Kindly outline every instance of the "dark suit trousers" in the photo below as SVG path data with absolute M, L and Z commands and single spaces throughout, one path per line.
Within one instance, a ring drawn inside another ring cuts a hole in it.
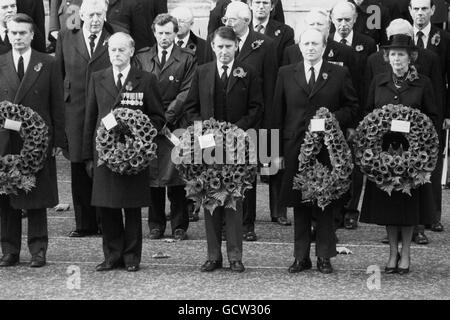
M 328 205 L 323 212 L 319 207 L 313 206 L 302 205 L 294 208 L 294 257 L 299 260 L 310 257 L 311 233 L 311 222 L 313 214 L 316 218 L 316 256 L 324 258 L 328 258 L 336 256 L 336 248 L 335 231 L 333 223 L 334 216 L 333 213 L 333 208 Z
M 219 207 L 214 210 L 213 215 L 205 208 L 204 212 L 207 244 L 208 260 L 222 261 L 221 245 L 222 239 L 222 229 L 223 221 L 225 221 L 225 225 L 224 227 L 226 232 L 227 246 L 227 255 L 229 261 L 242 261 L 243 242 L 242 217 L 242 201 L 237 201 L 237 206 L 236 204 L 237 211 L 223 207 Z
M 280 203 L 280 193 L 281 185 L 282 181 L 283 171 L 279 171 L 277 174 L 269 176 L 269 196 L 270 210 L 270 214 L 272 218 L 283 217 L 287 218 L 287 207 L 281 206 Z
M 99 210 L 102 216 L 103 238 L 103 248 L 105 260 L 108 264 L 114 264 L 123 259 L 126 266 L 133 265 L 139 265 L 141 260 L 142 244 L 142 225 L 141 208 L 132 208 L 124 209 L 125 219 L 125 225 L 122 214 L 122 209 L 110 208 L 101 207 Z
M 19 255 L 21 250 L 22 220 L 21 210 L 13 209 L 9 204 L 9 200 L 7 196 L 0 196 L 0 207 L 1 241 L 2 254 L 15 254 Z M 48 243 L 47 212 L 45 208 L 43 209 L 31 209 L 27 210 L 28 216 L 28 247 L 32 256 L 37 254 L 41 251 L 46 254 Z
M 170 203 L 170 212 L 172 235 L 176 229 L 180 229 L 187 231 L 189 224 L 188 202 L 186 197 L 185 186 L 171 186 L 167 188 L 167 193 Z M 166 191 L 166 187 L 151 187 L 151 205 L 149 208 L 149 216 L 148 221 L 149 229 L 160 229 L 163 235 L 164 234 L 166 227 L 165 205 Z
M 443 153 L 445 146 L 445 133 L 443 138 L 441 134 L 440 150 L 438 155 L 438 159 L 435 170 L 433 172 L 431 178 L 432 187 L 435 204 L 435 212 L 433 216 L 433 223 L 437 223 L 441 221 L 442 209 L 442 188 L 441 181 L 442 177 L 443 161 Z
M 244 228 L 243 230 L 245 233 L 250 232 L 254 232 L 255 228 L 256 212 L 256 187 L 257 183 L 256 178 L 252 185 L 252 189 L 247 190 L 245 194 L 245 197 L 243 203 L 243 224 Z
M 87 174 L 84 163 L 75 163 L 71 163 L 72 196 L 75 214 L 76 230 L 78 231 L 95 232 L 100 229 L 101 223 L 100 215 L 95 207 L 91 206 L 92 188 L 92 179 Z

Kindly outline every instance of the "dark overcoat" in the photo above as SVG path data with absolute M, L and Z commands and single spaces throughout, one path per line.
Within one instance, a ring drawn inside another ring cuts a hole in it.
M 90 78 L 93 72 L 107 68 L 110 64 L 106 40 L 110 35 L 108 31 L 104 28 L 92 57 L 89 56 L 82 29 L 70 30 L 64 30 L 60 32 L 57 43 L 55 56 L 57 59 L 64 82 L 64 98 L 66 131 L 69 147 L 69 158 L 71 162 L 83 162 L 82 155 L 83 131 L 88 87 Z
M 45 15 L 43 0 L 16 0 L 17 10 L 18 13 L 24 13 L 31 17 L 35 25 L 34 36 L 31 46 L 34 49 L 41 52 L 45 52 L 46 48 Z
M 16 209 L 38 209 L 54 207 L 58 202 L 58 195 L 55 159 L 52 155 L 52 148 L 57 147 L 66 148 L 64 129 L 64 115 L 61 77 L 54 58 L 33 50 L 31 56 L 30 61 L 22 81 L 20 82 L 15 68 L 11 51 L 0 57 L 0 102 L 5 100 L 31 108 L 41 116 L 49 128 L 50 141 L 45 162 L 44 168 L 36 174 L 36 186 L 28 194 L 22 191 L 17 195 L 9 195 L 11 206 Z M 10 152 L 19 154 L 22 143 L 21 139 L 16 132 L 10 132 Z
M 347 69 L 324 61 L 313 91 L 309 93 L 303 62 L 282 67 L 279 71 L 274 100 L 273 128 L 280 130 L 280 151 L 285 160 L 285 170 L 280 192 L 283 205 L 290 207 L 301 205 L 302 196 L 300 190 L 293 190 L 293 179 L 298 170 L 298 155 L 311 119 L 319 108 L 326 107 L 335 115 L 343 132 L 352 123 L 358 107 L 358 101 Z
M 111 110 L 120 106 L 120 94 L 114 82 L 112 67 L 93 73 L 89 89 L 84 132 L 83 155 L 84 160 L 94 160 L 94 166 L 92 201 L 93 206 L 113 208 L 134 208 L 150 206 L 150 187 L 148 181 L 149 172 L 148 168 L 135 175 L 121 175 L 113 172 L 104 165 L 97 167 L 98 155 L 95 144 L 96 133 L 101 121 Z M 124 84 L 132 83 L 132 92 L 144 93 L 143 106 L 126 106 L 129 108 L 142 110 L 150 119 L 155 128 L 159 131 L 164 125 L 164 114 L 161 97 L 158 90 L 156 76 L 132 67 Z M 121 91 L 125 91 L 125 84 Z
M 158 87 L 162 97 L 165 114 L 165 119 L 170 130 L 175 129 L 179 127 L 179 121 L 183 115 L 183 106 L 190 88 L 193 76 L 197 66 L 195 57 L 192 51 L 184 49 L 174 45 L 170 56 L 162 69 L 160 67 L 156 45 L 146 51 L 140 53 L 135 57 L 143 70 L 154 74 L 158 80 Z M 158 157 L 151 162 L 150 169 L 150 186 L 157 187 L 183 185 L 184 181 L 179 175 L 171 159 L 171 153 L 173 145 L 165 135 L 160 133 L 156 140 L 158 147 L 157 151 Z
M 205 63 L 205 61 L 206 41 L 196 35 L 191 31 L 190 30 L 190 34 L 188 42 L 185 48 L 191 50 L 195 55 L 197 59 L 197 64 L 200 65 Z

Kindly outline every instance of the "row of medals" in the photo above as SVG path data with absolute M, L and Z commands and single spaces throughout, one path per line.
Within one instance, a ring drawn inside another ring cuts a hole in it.
M 142 106 L 143 106 L 143 99 L 144 93 L 142 92 L 123 92 L 125 93 L 121 93 L 122 98 L 121 103 L 121 105 Z

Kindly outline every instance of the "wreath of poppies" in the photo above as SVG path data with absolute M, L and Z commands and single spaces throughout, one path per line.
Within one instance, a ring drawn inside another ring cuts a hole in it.
M 351 181 L 350 177 L 353 169 L 352 155 L 349 147 L 334 115 L 326 108 L 321 107 L 317 112 L 313 119 L 325 119 L 325 130 L 311 132 L 311 124 L 305 135 L 304 141 L 300 148 L 298 172 L 294 178 L 293 189 L 300 190 L 302 194 L 302 200 L 306 202 L 317 202 L 317 204 L 322 210 L 334 200 L 338 199 L 349 190 Z M 317 156 L 324 144 L 327 149 L 330 157 L 331 169 L 317 160 Z
M 401 105 L 388 104 L 371 112 L 361 122 L 356 130 L 355 149 L 356 164 L 360 167 L 362 173 L 379 188 L 391 195 L 392 191 L 399 191 L 411 195 L 410 190 L 430 182 L 431 174 L 436 165 L 439 151 L 439 142 L 437 133 L 430 118 L 417 109 Z M 410 133 L 402 133 L 409 146 L 405 151 L 401 145 L 396 151 L 390 146 L 387 151 L 382 149 L 384 135 L 391 131 L 392 120 L 408 121 L 410 125 Z
M 39 114 L 30 108 L 12 103 L 7 101 L 0 102 L 0 128 L 5 127 L 6 119 L 21 122 L 19 134 L 23 141 L 22 149 L 19 154 L 10 154 L 0 157 L 0 194 L 17 194 L 20 189 L 27 193 L 35 186 L 36 182 L 35 174 L 44 167 L 49 141 L 48 127 L 45 122 Z
M 105 165 L 112 171 L 119 174 L 134 175 L 140 172 L 149 166 L 151 160 L 156 158 L 156 153 L 157 145 L 153 141 L 157 133 L 148 116 L 144 114 L 141 110 L 134 110 L 127 108 L 117 108 L 112 111 L 118 125 L 108 131 L 102 121 L 97 131 L 96 142 L 96 149 L 98 152 L 98 166 Z
M 176 166 L 180 174 L 186 182 L 187 197 L 194 200 L 197 208 L 203 205 L 212 215 L 216 207 L 222 206 L 236 210 L 236 201 L 244 198 L 245 191 L 251 188 L 257 172 L 257 164 L 255 147 L 249 135 L 243 130 L 228 122 L 219 122 L 212 118 L 201 122 L 201 125 L 189 126 L 180 138 L 180 142 L 175 148 L 174 154 Z M 213 134 L 216 146 L 202 150 L 199 146 L 198 137 Z M 210 154 L 216 161 L 209 163 L 206 154 Z M 222 157 L 217 153 L 222 152 Z

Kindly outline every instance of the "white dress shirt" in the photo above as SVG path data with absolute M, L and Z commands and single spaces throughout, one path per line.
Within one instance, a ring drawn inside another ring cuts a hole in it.
M 171 44 L 171 46 L 165 49 L 164 49 L 158 45 L 158 57 L 160 62 L 162 58 L 162 51 L 165 50 L 167 51 L 166 58 L 166 62 L 167 62 L 170 56 L 174 46 L 174 44 Z
M 224 71 L 222 67 L 225 64 L 223 64 L 218 61 L 217 62 L 217 67 L 219 75 L 219 77 L 221 77 Z M 234 59 L 228 64 L 226 65 L 228 66 L 227 73 L 227 78 L 229 78 L 231 73 L 232 67 L 233 69 Z
M 91 56 L 90 43 L 89 35 L 90 37 L 91 33 L 87 30 L 86 30 L 83 28 L 82 30 L 86 45 L 89 56 Z M 95 40 L 94 38 L 94 43 L 95 45 L 93 51 L 94 53 L 96 49 L 100 38 L 102 33 L 103 32 L 99 32 L 99 33 L 95 35 L 97 36 Z
M 244 44 L 249 34 L 249 28 L 247 28 L 247 30 L 245 34 L 238 38 L 240 38 L 239 45 L 238 43 L 239 47 L 239 51 L 241 51 Z
M 120 73 L 122 74 L 121 81 L 122 85 L 126 83 L 125 82 L 128 76 L 129 72 L 131 68 L 131 67 L 130 63 L 124 70 L 120 71 L 113 66 L 113 69 L 114 83 L 117 84 L 118 78 L 118 74 Z
M 421 30 L 420 30 L 415 26 L 413 27 L 414 33 L 414 41 L 417 46 L 418 37 L 417 34 L 420 31 L 424 32 L 423 33 L 422 39 L 424 44 L 424 48 L 427 48 L 428 40 L 430 36 L 431 28 L 431 23 L 429 23 L 426 27 Z
M 312 65 L 305 61 L 304 60 L 304 64 L 306 81 L 308 84 L 311 76 L 311 71 L 310 69 Z M 314 65 L 315 81 L 317 82 L 318 77 L 320 72 L 321 67 L 323 63 L 323 62 L 322 58 L 319 62 Z
M 352 46 L 353 40 L 353 36 L 354 34 L 353 29 L 345 39 L 347 41 L 346 44 L 348 46 Z M 340 43 L 341 40 L 343 39 L 340 34 L 336 31 L 334 35 L 334 39 L 333 40 Z
M 4 41 L 6 36 L 6 32 L 7 30 L 4 26 L 0 25 L 0 34 L 2 41 Z
M 20 56 L 24 57 L 23 58 L 24 68 L 24 74 L 26 73 L 31 57 L 31 55 L 32 51 L 30 47 L 27 51 L 22 54 L 18 53 L 16 50 L 12 50 L 13 59 L 15 68 L 16 68 L 16 71 L 18 71 L 18 64 Z
M 181 47 L 184 48 L 186 47 L 188 42 L 189 42 L 190 34 L 189 32 L 185 37 L 180 39 L 180 38 L 177 37 L 175 40 L 175 42 L 178 46 L 178 41 L 183 41 L 183 45 L 182 43 Z

